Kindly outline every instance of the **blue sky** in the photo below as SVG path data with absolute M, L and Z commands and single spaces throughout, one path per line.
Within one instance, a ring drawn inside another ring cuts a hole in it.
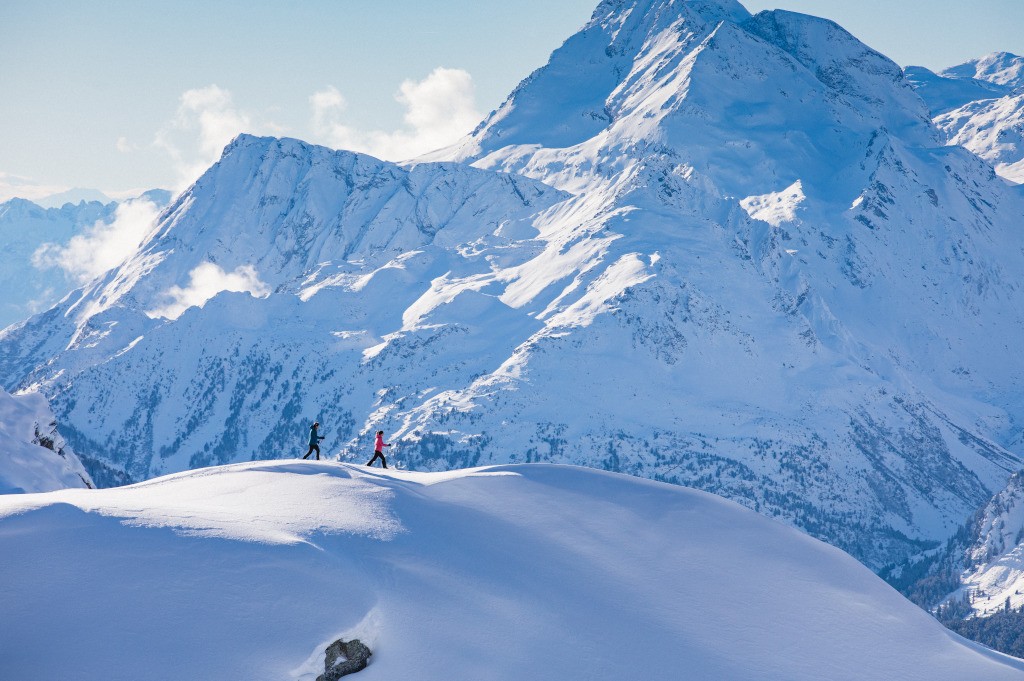
M 235 126 L 259 133 L 289 135 L 337 146 L 348 144 L 387 155 L 443 137 L 459 125 L 496 107 L 521 78 L 545 62 L 548 54 L 587 20 L 598 0 L 441 0 L 432 4 L 413 0 L 305 0 L 293 3 L 229 0 L 158 2 L 152 0 L 77 2 L 49 0 L 2 0 L 0 9 L 0 200 L 11 193 L 40 194 L 73 186 L 97 187 L 109 192 L 182 185 L 215 156 L 222 136 Z M 778 7 L 829 17 L 900 63 L 942 68 L 994 50 L 1024 53 L 1024 5 L 1020 0 L 976 0 L 970 3 L 948 0 L 748 0 L 750 11 Z M 438 98 L 453 102 L 452 110 L 438 113 L 427 105 Z

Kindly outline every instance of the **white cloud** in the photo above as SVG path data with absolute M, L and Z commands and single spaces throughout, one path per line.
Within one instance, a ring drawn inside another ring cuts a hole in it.
M 405 160 L 453 143 L 473 129 L 482 118 L 476 107 L 472 76 L 464 70 L 438 67 L 422 81 L 405 80 L 394 98 L 405 107 L 405 127 L 395 131 L 363 130 L 346 125 L 342 118 L 347 105 L 341 93 L 333 85 L 313 94 L 309 99 L 312 110 L 313 129 L 319 140 L 333 147 L 363 152 L 388 160 Z
M 113 221 L 107 224 L 100 220 L 82 233 L 71 238 L 66 246 L 53 243 L 43 244 L 32 256 L 32 264 L 39 269 L 59 267 L 79 284 L 84 284 L 101 275 L 120 264 L 136 250 L 155 225 L 160 209 L 152 202 L 143 199 L 123 203 L 118 206 Z
M 258 122 L 248 113 L 236 107 L 231 92 L 214 84 L 205 87 L 188 90 L 181 95 L 175 117 L 155 134 L 154 145 L 169 154 L 179 175 L 179 191 L 193 182 L 220 157 L 224 147 L 237 135 L 244 132 L 256 134 L 281 134 L 285 128 L 270 122 Z M 123 138 L 118 141 L 118 149 L 131 149 L 131 144 Z
M 131 153 L 140 149 L 139 145 L 133 143 L 125 136 L 120 136 L 116 142 L 116 147 L 119 152 L 124 153 Z
M 270 293 L 269 287 L 260 280 L 253 265 L 243 265 L 228 273 L 214 263 L 205 262 L 193 269 L 189 275 L 191 283 L 186 287 L 173 286 L 163 294 L 168 301 L 165 306 L 146 312 L 152 317 L 163 317 L 176 320 L 187 308 L 195 306 L 202 307 L 208 301 L 222 291 L 247 292 L 256 297 L 267 297 Z

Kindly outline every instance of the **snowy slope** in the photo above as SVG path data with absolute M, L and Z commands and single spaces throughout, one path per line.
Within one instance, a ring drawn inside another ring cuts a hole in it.
M 354 679 L 717 679 L 726 680 L 1024 679 L 1024 663 L 986 650 L 951 634 L 844 553 L 729 502 L 695 491 L 590 470 L 539 465 L 495 467 L 435 474 L 371 470 L 358 466 L 296 461 L 240 464 L 179 474 L 120 489 L 0 498 L 0 627 L 0 677 L 28 681 L 65 677 L 81 680 L 223 678 L 310 680 L 323 670 L 323 648 L 339 636 L 360 638 L 374 650 L 369 666 Z
M 21 327 L 0 334 L 0 376 L 8 387 L 37 387 L 49 397 L 73 446 L 99 455 L 89 469 L 102 486 L 208 465 L 305 451 L 303 438 L 312 419 L 324 424 L 326 454 L 364 461 L 372 432 L 383 427 L 408 467 L 435 470 L 487 463 L 550 461 L 588 465 L 704 488 L 805 529 L 878 568 L 944 540 L 1020 466 L 1024 370 L 1018 351 L 1024 327 L 1018 223 L 1024 200 L 969 151 L 947 146 L 900 68 L 832 22 L 787 12 L 748 13 L 735 1 L 610 0 L 473 133 L 457 145 L 406 167 L 291 141 L 240 136 L 201 179 L 166 210 L 152 235 L 127 262 Z
M 57 431 L 55 422 L 44 397 L 37 392 L 13 396 L 0 388 L 0 494 L 47 492 L 64 488 L 91 487 L 93 483 L 81 462 Z

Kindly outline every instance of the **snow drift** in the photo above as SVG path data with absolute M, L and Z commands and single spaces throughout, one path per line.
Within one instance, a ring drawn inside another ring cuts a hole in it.
M 190 678 L 313 679 L 323 663 L 323 648 L 339 636 L 359 637 L 375 651 L 360 679 L 582 679 L 858 680 L 1024 679 L 1024 662 L 992 653 L 951 634 L 849 556 L 780 524 L 706 493 L 591 470 L 547 465 L 502 466 L 432 474 L 373 470 L 358 466 L 296 461 L 248 463 L 188 472 L 118 489 L 0 497 L 0 677 L 25 681 L 70 677 L 83 681 L 140 678 L 174 681 Z

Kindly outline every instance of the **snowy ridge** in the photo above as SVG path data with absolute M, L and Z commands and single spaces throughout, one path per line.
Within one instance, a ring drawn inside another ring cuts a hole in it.
M 92 487 L 92 481 L 81 462 L 57 431 L 54 419 L 44 397 L 36 392 L 13 396 L 0 388 L 0 494 L 12 494 L 46 492 L 67 488 Z
M 49 397 L 75 450 L 93 453 L 89 469 L 103 486 L 211 464 L 294 455 L 312 418 L 324 423 L 325 451 L 344 460 L 366 460 L 370 433 L 382 427 L 399 446 L 394 454 L 412 469 L 437 470 L 491 463 L 547 461 L 588 465 L 711 490 L 822 537 L 877 568 L 942 542 L 1020 466 L 1024 371 L 1018 351 L 1024 327 L 1018 223 L 1024 201 L 982 161 L 962 148 L 946 147 L 899 67 L 829 21 L 783 11 L 751 16 L 733 2 L 602 2 L 590 24 L 568 41 L 463 143 L 406 167 L 293 141 L 240 136 L 206 174 L 165 212 L 148 240 L 129 261 L 20 328 L 0 333 L 0 374 L 10 388 L 36 386 Z
M 1024 87 L 1024 57 L 1005 52 L 995 52 L 984 56 L 944 70 L 941 75 L 952 78 L 963 79 L 974 79 L 1013 89 Z
M 4 620 L 18 622 L 0 641 L 0 677 L 52 678 L 70 674 L 82 681 L 134 676 L 155 681 L 210 677 L 310 681 L 323 669 L 323 648 L 338 637 L 359 638 L 373 650 L 366 679 L 677 679 L 683 676 L 728 680 L 915 679 L 934 681 L 1024 679 L 1024 662 L 983 649 L 950 633 L 843 552 L 724 500 L 692 490 L 584 469 L 546 465 L 502 466 L 444 473 L 409 473 L 322 462 L 255 462 L 194 471 L 117 489 L 0 497 L 0 599 Z M 74 630 L 55 647 L 52 638 Z

